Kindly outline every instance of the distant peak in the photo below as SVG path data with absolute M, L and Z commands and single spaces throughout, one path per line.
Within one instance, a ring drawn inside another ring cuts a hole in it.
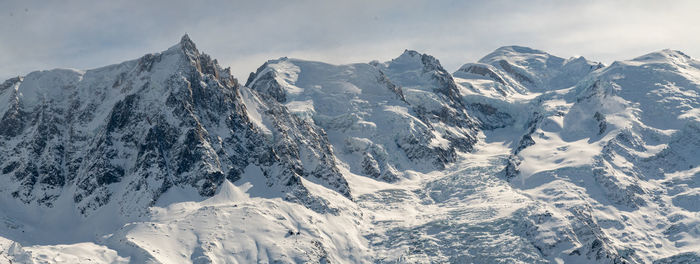
M 401 55 L 395 58 L 390 62 L 394 63 L 398 63 L 403 64 L 407 63 L 414 64 L 420 64 L 421 60 L 421 54 L 418 52 L 414 50 L 410 50 L 406 49 Z
M 431 70 L 437 70 L 442 71 L 444 70 L 437 59 L 427 54 L 420 53 L 414 50 L 406 49 L 400 56 L 390 61 L 389 64 L 392 67 L 398 67 L 406 69 L 411 68 L 423 68 Z
M 683 61 L 693 59 L 687 55 L 680 51 L 668 49 L 663 49 L 663 50 L 650 53 L 633 59 L 633 61 L 644 62 L 662 62 Z
M 504 46 L 499 48 L 494 51 L 494 53 L 498 52 L 503 53 L 512 53 L 531 54 L 547 54 L 547 53 L 541 50 L 535 49 L 528 47 L 513 45 L 509 46 Z
M 186 32 L 181 38 L 181 42 L 186 41 L 190 41 L 191 43 L 191 40 L 188 34 Z
M 421 54 L 416 51 L 406 49 L 401 55 L 391 60 L 390 64 L 411 65 L 420 65 L 421 63 Z
M 499 48 L 488 54 L 478 61 L 481 63 L 491 64 L 491 63 L 507 58 L 513 59 L 514 58 L 542 57 L 556 57 L 549 54 L 544 51 L 522 46 L 517 46 L 514 45 L 510 46 L 504 46 Z

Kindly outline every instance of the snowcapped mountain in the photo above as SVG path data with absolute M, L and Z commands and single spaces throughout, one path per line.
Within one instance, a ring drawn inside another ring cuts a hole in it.
M 298 177 L 307 176 L 349 197 L 347 184 L 335 165 L 330 148 L 324 138 L 324 133 L 311 124 L 301 121 L 277 104 L 263 102 L 246 88 L 242 88 L 226 69 L 219 67 L 216 61 L 200 53 L 185 35 L 179 44 L 162 53 L 147 55 L 137 60 L 87 71 L 61 70 L 34 72 L 23 78 L 7 81 L 2 96 L 6 103 L 3 116 L 3 153 L 10 153 L 1 160 L 5 192 L 28 204 L 40 204 L 51 207 L 62 199 L 73 200 L 81 214 L 86 215 L 111 202 L 119 203 L 119 210 L 128 216 L 155 203 L 172 186 L 191 186 L 202 196 L 212 196 L 225 179 L 237 181 L 249 165 L 261 167 L 271 186 L 276 184 L 292 201 L 309 199 Z
M 522 93 L 531 92 L 540 92 L 573 86 L 584 77 L 592 71 L 604 67 L 601 63 L 591 62 L 582 57 L 566 59 L 555 56 L 542 51 L 520 46 L 506 46 L 498 49 L 481 59 L 476 63 L 468 63 L 459 68 L 454 75 L 458 77 L 482 76 L 495 81 L 498 85 L 493 88 L 505 95 L 514 92 Z
M 463 106 L 460 93 L 450 74 L 446 72 L 435 58 L 412 51 L 405 51 L 401 56 L 387 63 L 372 62 L 368 64 L 336 65 L 285 58 L 269 61 L 250 76 L 246 86 L 258 92 L 264 98 L 284 104 L 291 112 L 320 126 L 325 130 L 338 158 L 350 167 L 352 172 L 391 182 L 404 178 L 407 170 L 429 171 L 442 168 L 456 160 L 457 151 L 470 152 L 476 140 L 477 128 L 476 122 L 470 117 Z
M 337 212 L 324 198 L 309 192 L 306 184 L 320 184 L 350 199 L 350 191 L 334 160 L 331 148 L 321 129 L 292 115 L 282 106 L 273 102 L 264 102 L 253 92 L 237 83 L 228 70 L 220 68 L 216 61 L 199 52 L 186 35 L 180 43 L 161 53 L 147 55 L 137 60 L 87 71 L 61 70 L 34 72 L 22 78 L 10 80 L 3 85 L 2 152 L 11 154 L 1 156 L 3 200 L 7 222 L 28 224 L 27 229 L 10 224 L 4 227 L 3 235 L 23 238 L 32 243 L 48 243 L 52 241 L 93 239 L 98 225 L 117 227 L 147 214 L 150 206 L 166 203 L 171 190 L 192 193 L 185 197 L 172 197 L 177 201 L 213 196 L 225 181 L 235 182 L 247 177 L 255 177 L 256 187 L 265 191 L 257 194 L 298 203 L 318 212 Z M 64 230 L 55 230 L 54 219 L 68 226 L 71 222 L 84 223 Z
M 502 47 L 475 63 L 467 63 L 450 75 L 433 56 L 408 50 L 391 61 L 340 65 L 286 58 L 267 61 L 242 85 L 215 60 L 197 50 L 187 35 L 167 51 L 88 71 L 61 69 L 34 72 L 0 84 L 0 225 L 0 263 L 500 263 L 700 263 L 700 165 L 700 62 L 678 51 L 665 50 L 607 66 L 580 57 L 565 59 L 538 50 L 515 46 Z
M 616 62 L 589 74 L 574 86 L 542 94 L 531 101 L 532 112 L 526 133 L 519 141 L 504 172 L 514 187 L 556 206 L 557 213 L 585 221 L 594 234 L 588 248 L 589 254 L 604 255 L 618 262 L 646 263 L 658 260 L 658 256 L 675 256 L 659 262 L 693 263 L 699 261 L 697 254 L 684 255 L 683 252 L 699 252 L 698 243 L 699 233 L 690 226 L 697 226 L 698 208 L 689 205 L 699 201 L 693 182 L 698 176 L 700 131 L 698 127 L 698 100 L 700 65 L 697 61 L 677 51 L 664 50 L 627 61 Z

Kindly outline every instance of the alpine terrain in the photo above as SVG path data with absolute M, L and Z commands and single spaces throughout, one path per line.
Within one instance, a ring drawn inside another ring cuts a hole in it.
M 700 263 L 700 62 L 678 51 L 664 50 L 607 65 L 579 57 L 564 59 L 539 50 L 516 46 L 502 47 L 450 74 L 435 57 L 408 49 L 391 61 L 338 65 L 283 57 L 265 62 L 242 83 L 205 53 L 201 53 L 187 35 L 167 50 L 122 63 L 89 70 L 60 69 L 38 71 L 4 81 L 0 87 L 0 263 Z

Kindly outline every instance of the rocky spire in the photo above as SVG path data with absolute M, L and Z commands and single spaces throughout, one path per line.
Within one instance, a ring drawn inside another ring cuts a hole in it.
M 184 34 L 186 35 L 183 35 L 180 41 L 180 45 L 183 50 L 186 54 L 187 53 L 199 54 L 199 53 L 194 42 L 192 41 L 188 35 L 189 34 Z

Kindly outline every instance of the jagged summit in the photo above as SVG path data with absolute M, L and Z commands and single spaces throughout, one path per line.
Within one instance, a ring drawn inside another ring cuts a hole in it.
M 196 46 L 194 42 L 191 39 L 188 34 L 185 33 L 181 38 L 179 44 L 185 49 L 192 50 L 196 50 Z
M 185 54 L 189 54 L 191 56 L 197 56 L 199 55 L 199 51 L 196 46 L 195 42 L 190 38 L 188 34 L 184 34 L 176 44 L 172 46 L 167 50 L 163 53 L 174 52 L 181 52 Z
M 420 57 L 422 54 L 417 51 L 413 50 L 405 49 L 401 55 L 394 59 L 392 60 L 401 60 L 407 58 L 413 58 Z
M 406 49 L 401 55 L 394 59 L 390 61 L 385 63 L 387 67 L 402 71 L 417 70 L 422 69 L 426 71 L 436 71 L 445 72 L 439 61 L 434 57 L 430 55 L 418 52 L 414 50 L 410 50 Z
M 386 64 L 391 67 L 396 67 L 406 69 L 419 69 L 423 67 L 422 62 L 422 58 L 421 54 L 416 51 L 412 50 L 405 50 L 401 55 L 393 59 Z

